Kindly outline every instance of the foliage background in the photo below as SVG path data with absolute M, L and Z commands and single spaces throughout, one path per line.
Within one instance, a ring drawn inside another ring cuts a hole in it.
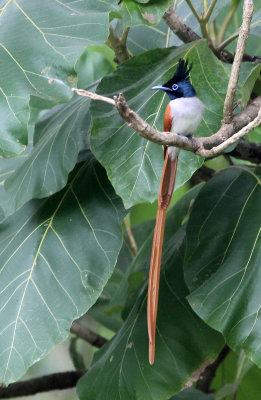
M 145 300 L 146 284 L 152 236 L 152 223 L 155 213 L 157 190 L 162 168 L 162 149 L 153 143 L 147 142 L 126 126 L 112 106 L 72 95 L 71 87 L 85 88 L 110 97 L 123 91 L 130 106 L 152 125 L 161 130 L 166 97 L 161 93 L 151 92 L 150 88 L 167 80 L 180 57 L 188 57 L 194 64 L 191 79 L 206 107 L 206 114 L 197 134 L 207 136 L 217 131 L 220 125 L 230 66 L 216 58 L 204 40 L 183 44 L 169 29 L 161 18 L 171 3 L 167 0 L 161 2 L 125 0 L 119 5 L 117 1 L 56 2 L 49 0 L 44 3 L 20 0 L 6 0 L 1 6 L 1 30 L 0 113 L 1 119 L 0 142 L 1 159 L 0 244 L 1 269 L 0 300 L 1 335 L 0 368 L 4 383 L 16 380 L 32 365 L 68 336 L 71 321 L 89 310 L 87 325 L 109 339 L 114 331 L 119 333 L 96 356 L 89 373 L 79 382 L 78 391 L 81 399 L 91 399 L 107 395 L 110 381 L 110 396 L 136 396 L 140 398 L 168 398 L 182 388 L 193 372 L 207 359 L 214 359 L 226 341 L 234 351 L 221 366 L 212 386 L 217 390 L 216 399 L 224 397 L 223 389 L 229 395 L 238 389 L 237 400 L 256 393 L 260 372 L 253 362 L 260 366 L 259 333 L 259 230 L 257 205 L 260 201 L 260 171 L 251 165 L 248 173 L 243 167 L 231 168 L 229 162 L 238 163 L 237 159 L 221 156 L 204 164 L 217 171 L 229 166 L 205 184 L 191 189 L 190 178 L 204 163 L 201 157 L 183 151 L 180 157 L 176 189 L 167 221 L 158 326 L 157 359 L 154 369 L 148 369 Z M 232 8 L 233 15 L 223 40 L 238 31 L 241 22 L 242 2 L 219 0 L 214 8 L 210 21 L 210 34 L 220 29 L 227 14 Z M 236 97 L 248 102 L 251 94 L 260 95 L 260 64 L 243 63 Z M 105 43 L 108 37 L 110 21 L 114 32 L 122 36 L 128 26 L 127 47 L 132 58 L 117 66 L 115 54 Z M 256 3 L 246 52 L 252 55 L 260 55 L 260 4 Z M 176 1 L 175 10 L 185 23 L 200 35 L 199 25 L 186 1 Z M 74 367 L 82 365 L 77 353 L 84 354 L 85 367 L 89 367 L 94 352 L 77 340 L 77 352 L 70 337 L 69 342 Z M 135 258 L 131 252 L 126 235 L 122 246 L 122 219 L 127 214 L 140 250 Z M 183 400 L 189 395 L 199 400 L 214 398 L 190 390 L 172 398 Z M 260 127 L 250 133 L 248 140 L 260 142 Z M 28 376 L 42 374 L 41 361 Z M 192 3 L 198 12 L 203 12 L 204 6 L 200 0 Z M 204 309 L 204 299 L 210 293 L 216 294 Z M 50 355 L 50 365 L 44 372 L 54 372 L 54 362 Z M 94 376 L 98 376 L 102 385 L 90 385 Z M 216 274 L 217 262 L 221 262 L 222 277 Z M 235 41 L 231 41 L 226 50 L 235 51 Z M 202 249 L 207 249 L 202 273 Z M 245 229 L 250 220 L 253 237 Z M 242 250 L 245 243 L 246 250 L 238 257 L 238 245 Z M 124 375 L 130 368 L 134 372 L 125 379 Z M 216 236 L 217 221 L 219 225 L 220 241 Z M 223 310 L 223 298 L 230 299 Z M 174 357 L 178 355 L 182 361 L 177 365 Z M 247 268 L 240 264 L 245 256 Z M 131 343 L 128 334 L 130 329 L 133 334 Z M 162 371 L 164 379 L 156 380 Z M 117 266 L 107 285 L 117 260 Z M 224 273 L 228 283 L 223 285 Z M 227 253 L 230 258 L 223 264 Z M 210 250 L 209 242 L 215 243 Z

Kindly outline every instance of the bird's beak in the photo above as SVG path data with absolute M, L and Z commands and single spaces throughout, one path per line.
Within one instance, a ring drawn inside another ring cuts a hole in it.
M 165 87 L 161 85 L 157 86 L 155 86 L 150 89 L 154 90 L 158 90 L 171 91 L 171 89 L 167 87 Z

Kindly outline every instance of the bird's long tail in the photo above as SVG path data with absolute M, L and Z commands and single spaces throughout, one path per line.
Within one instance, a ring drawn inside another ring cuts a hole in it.
M 166 151 L 158 198 L 158 207 L 153 242 L 152 253 L 150 267 L 147 308 L 147 317 L 149 341 L 149 360 L 150 364 L 154 364 L 155 352 L 155 341 L 156 323 L 158 303 L 158 298 L 160 274 L 162 250 L 166 213 L 171 200 L 172 194 L 174 189 L 177 165 L 178 161 L 178 153 L 173 161 L 167 151 Z

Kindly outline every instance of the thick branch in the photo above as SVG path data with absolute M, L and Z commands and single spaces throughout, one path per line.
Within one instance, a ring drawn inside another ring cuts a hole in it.
M 215 361 L 215 362 L 207 366 L 206 368 L 201 375 L 197 383 L 196 388 L 201 391 L 206 393 L 210 393 L 210 386 L 212 381 L 215 376 L 217 369 L 219 366 L 224 360 L 228 354 L 230 350 L 228 346 L 225 346 L 220 353 L 218 357 Z
M 241 139 L 235 149 L 229 153 L 229 155 L 235 158 L 248 161 L 253 163 L 260 164 L 261 162 L 261 144 L 259 143 L 249 142 L 243 139 Z
M 179 38 L 181 40 L 185 43 L 188 43 L 197 40 L 201 39 L 201 37 L 182 21 L 180 17 L 174 12 L 173 7 L 171 7 L 164 13 L 163 18 L 169 27 Z
M 88 328 L 82 325 L 77 321 L 73 321 L 70 331 L 75 334 L 80 338 L 86 341 L 93 346 L 100 348 L 101 347 L 107 342 L 107 340 L 101 336 L 95 333 Z
M 138 115 L 137 113 L 130 109 L 122 93 L 120 93 L 118 97 L 114 96 L 114 101 L 109 98 L 95 94 L 95 98 L 97 100 L 105 101 L 111 104 L 114 104 L 123 120 L 127 123 L 128 126 L 135 130 L 138 134 L 146 139 L 161 145 L 175 146 L 179 148 L 193 152 L 204 157 L 212 157 L 223 151 L 233 143 L 242 137 L 260 123 L 261 114 L 259 111 L 261 107 L 261 96 L 257 97 L 254 101 L 247 106 L 245 110 L 238 114 L 232 119 L 230 124 L 223 124 L 219 131 L 210 137 L 196 137 L 190 138 L 171 132 L 162 132 L 157 130 L 151 126 Z M 82 91 L 84 90 L 73 89 L 77 94 L 88 96 L 88 92 Z M 89 96 L 93 98 L 94 96 Z
M 235 55 L 229 81 L 223 111 L 224 123 L 228 123 L 231 121 L 233 109 L 233 104 L 239 76 L 241 63 L 243 58 L 247 40 L 249 35 L 251 21 L 254 8 L 253 1 L 251 0 L 244 0 L 242 22 L 242 26 L 241 24 Z
M 30 380 L 13 383 L 6 387 L 0 387 L 0 398 L 3 399 L 25 396 L 34 395 L 34 394 L 54 390 L 61 390 L 70 388 L 75 387 L 77 382 L 87 371 L 68 371 L 70 372 L 65 372 L 48 375 L 37 378 L 30 379 Z

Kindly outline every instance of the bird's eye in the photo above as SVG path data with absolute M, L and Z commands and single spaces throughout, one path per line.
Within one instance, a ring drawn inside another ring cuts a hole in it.
M 178 84 L 173 84 L 172 87 L 173 92 L 174 91 L 178 90 L 179 87 Z

